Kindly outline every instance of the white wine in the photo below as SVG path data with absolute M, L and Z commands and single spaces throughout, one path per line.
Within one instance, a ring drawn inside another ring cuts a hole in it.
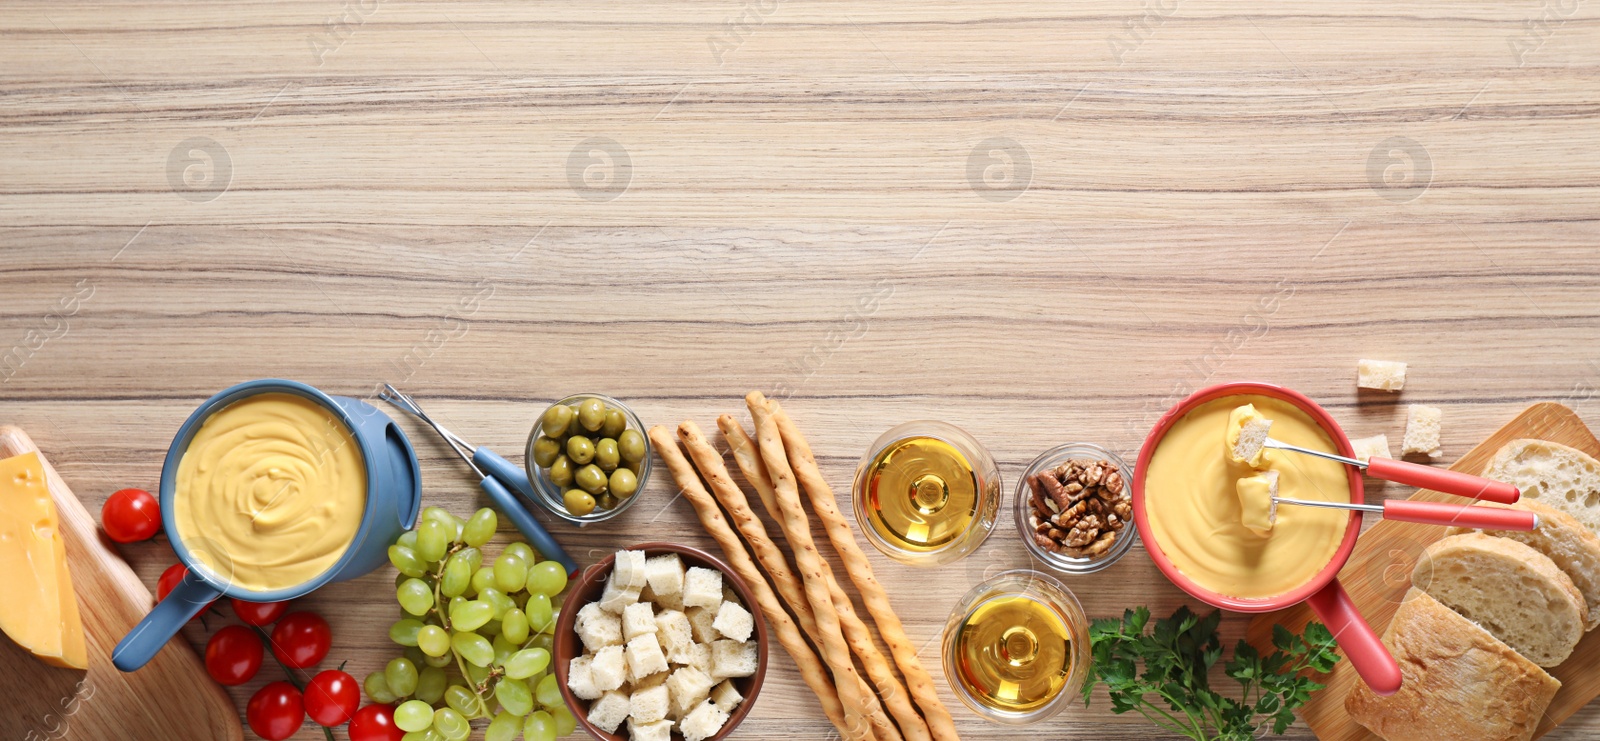
M 977 516 L 979 507 L 978 481 L 972 465 L 956 447 L 936 438 L 920 436 L 904 438 L 887 446 L 869 463 L 864 494 L 868 523 L 881 538 L 897 547 L 916 552 L 938 550 L 963 537 Z
M 995 595 L 976 606 L 958 628 L 954 644 L 955 660 L 959 680 L 971 697 L 982 705 L 1005 712 L 1028 712 L 1048 704 L 1060 694 L 1072 672 L 1074 655 L 1072 631 L 1055 608 L 1027 595 Z

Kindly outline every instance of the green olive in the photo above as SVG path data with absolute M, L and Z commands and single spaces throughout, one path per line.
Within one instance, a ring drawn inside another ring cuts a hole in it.
M 564 504 L 571 514 L 581 516 L 589 514 L 595 509 L 596 501 L 589 493 L 579 489 L 568 489 L 563 496 Z
M 568 438 L 566 445 L 567 456 L 575 463 L 581 465 L 590 463 L 594 458 L 596 450 L 593 442 L 586 437 L 579 435 Z
M 620 498 L 625 499 L 631 496 L 637 491 L 638 481 L 635 473 L 625 468 L 620 468 L 612 472 L 609 481 L 609 492 Z
M 618 503 L 617 499 L 609 493 L 603 493 L 597 499 L 597 505 L 603 509 L 608 510 L 615 508 Z
M 583 434 L 584 431 L 580 423 L 578 413 L 577 415 L 578 407 L 575 405 L 568 405 L 572 412 L 568 425 L 565 431 L 565 435 L 574 435 Z
M 624 461 L 621 465 L 621 467 L 632 472 L 636 475 L 640 473 L 643 463 L 642 461 L 632 461 L 634 462 Z
M 554 404 L 543 415 L 540 426 L 544 435 L 552 438 L 560 436 L 569 426 L 575 413 L 571 407 L 564 404 Z
M 594 462 L 604 471 L 609 473 L 617 469 L 620 462 L 620 455 L 617 442 L 609 437 L 599 441 L 595 446 Z
M 615 439 L 627 426 L 627 419 L 625 414 L 619 409 L 612 407 L 605 407 L 605 420 L 601 430 L 601 436 Z
M 548 468 L 561 453 L 562 446 L 560 442 L 549 437 L 541 435 L 534 441 L 533 454 L 536 465 L 540 467 Z
M 559 487 L 566 487 L 571 486 L 574 480 L 574 468 L 571 460 L 565 456 L 560 456 L 548 467 L 548 474 L 552 483 Z
M 624 461 L 635 463 L 643 460 L 646 455 L 646 446 L 644 437 L 636 430 L 629 429 L 622 432 L 617 439 L 618 449 L 621 457 Z
M 605 473 L 597 466 L 590 464 L 578 470 L 575 475 L 574 481 L 578 487 L 592 494 L 598 495 L 606 490 L 608 479 Z
M 592 433 L 601 430 L 605 422 L 606 410 L 604 403 L 597 399 L 589 398 L 579 403 L 577 410 L 581 426 Z

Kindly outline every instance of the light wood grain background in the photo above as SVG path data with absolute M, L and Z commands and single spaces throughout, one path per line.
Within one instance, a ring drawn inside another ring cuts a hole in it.
M 887 426 L 916 417 L 956 422 L 991 447 L 1009 483 L 999 530 L 973 557 L 931 574 L 876 560 L 910 632 L 937 673 L 937 639 L 951 605 L 986 574 L 1029 563 L 1010 521 L 1010 486 L 1033 455 L 1062 441 L 1097 441 L 1131 456 L 1158 412 L 1192 387 L 1229 378 L 1277 381 L 1312 394 L 1358 435 L 1401 432 L 1404 401 L 1443 405 L 1446 463 L 1535 400 L 1563 400 L 1595 422 L 1600 371 L 1600 11 L 1582 0 L 1287 5 L 1186 0 L 946 3 L 698 0 L 619 4 L 281 0 L 261 3 L 4 2 L 0 26 L 0 349 L 0 418 L 25 426 L 91 508 L 119 486 L 155 487 L 166 443 L 197 402 L 238 380 L 279 375 L 359 397 L 384 380 L 408 389 L 461 434 L 513 456 L 545 402 L 580 389 L 626 399 L 648 423 L 711 422 L 750 389 L 783 390 L 836 488 L 845 491 L 857 457 Z M 364 675 L 389 657 L 390 576 L 332 586 L 305 602 L 335 623 L 334 663 Z M 583 558 L 650 537 L 710 546 L 661 476 L 630 515 L 604 527 L 555 530 Z M 1184 601 L 1138 550 L 1105 574 L 1067 580 L 1093 616 L 1141 603 L 1166 612 Z M 828 728 L 786 661 L 777 662 L 740 738 L 817 739 Z M 427 501 L 465 512 L 482 503 L 460 463 L 406 420 L 423 457 Z M 1043 727 L 1055 739 L 1147 739 L 1149 726 L 1105 711 L 1103 699 Z M 1356 394 L 1353 363 L 1361 356 L 1407 360 L 1413 370 L 1403 396 Z M 124 549 L 149 585 L 172 558 L 159 541 Z M 1588 708 L 1550 738 L 1581 739 L 1600 733 L 1600 711 Z M 965 738 L 1015 736 L 956 710 Z M 233 693 L 240 707 L 262 679 Z M 1230 641 L 1247 621 L 1227 619 Z

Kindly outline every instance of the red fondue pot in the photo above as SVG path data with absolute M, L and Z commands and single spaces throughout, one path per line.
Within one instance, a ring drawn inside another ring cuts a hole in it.
M 1200 389 L 1168 410 L 1148 435 L 1139 454 L 1132 484 L 1132 504 L 1136 526 L 1153 562 L 1172 583 L 1199 600 L 1219 608 L 1243 613 L 1261 613 L 1278 611 L 1305 601 L 1327 626 L 1361 678 L 1379 695 L 1394 694 L 1402 683 L 1398 665 L 1336 578 L 1351 554 L 1361 530 L 1362 512 L 1352 510 L 1343 540 L 1330 562 L 1306 583 L 1283 594 L 1266 599 L 1242 599 L 1210 591 L 1183 574 L 1163 551 L 1151 528 L 1144 496 L 1146 473 L 1153 454 L 1173 424 L 1202 404 L 1228 396 L 1254 394 L 1284 400 L 1305 412 L 1327 432 L 1341 455 L 1354 456 L 1351 444 L 1339 425 L 1324 409 L 1304 395 L 1281 386 L 1251 382 L 1231 382 Z M 1348 475 L 1351 503 L 1364 503 L 1363 478 L 1357 470 Z

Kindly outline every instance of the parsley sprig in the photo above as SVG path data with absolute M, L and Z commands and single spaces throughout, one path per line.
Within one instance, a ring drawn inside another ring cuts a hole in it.
M 1114 618 L 1094 620 L 1089 631 L 1093 662 L 1083 693 L 1086 706 L 1097 683 L 1107 686 L 1114 714 L 1136 711 L 1157 725 L 1194 741 L 1250 741 L 1262 725 L 1270 721 L 1273 734 L 1282 734 L 1295 720 L 1293 712 L 1324 686 L 1303 675 L 1307 670 L 1327 674 L 1339 660 L 1332 634 L 1320 623 L 1309 623 L 1301 636 L 1279 625 L 1273 628 L 1274 651 L 1267 657 L 1241 639 L 1223 670 L 1242 687 L 1238 700 L 1211 690 L 1207 671 L 1223 657 L 1217 630 L 1222 615 L 1217 610 L 1202 618 L 1186 607 L 1181 607 L 1169 618 L 1156 620 L 1149 631 L 1150 611 L 1143 607 L 1126 611 L 1120 621 Z

